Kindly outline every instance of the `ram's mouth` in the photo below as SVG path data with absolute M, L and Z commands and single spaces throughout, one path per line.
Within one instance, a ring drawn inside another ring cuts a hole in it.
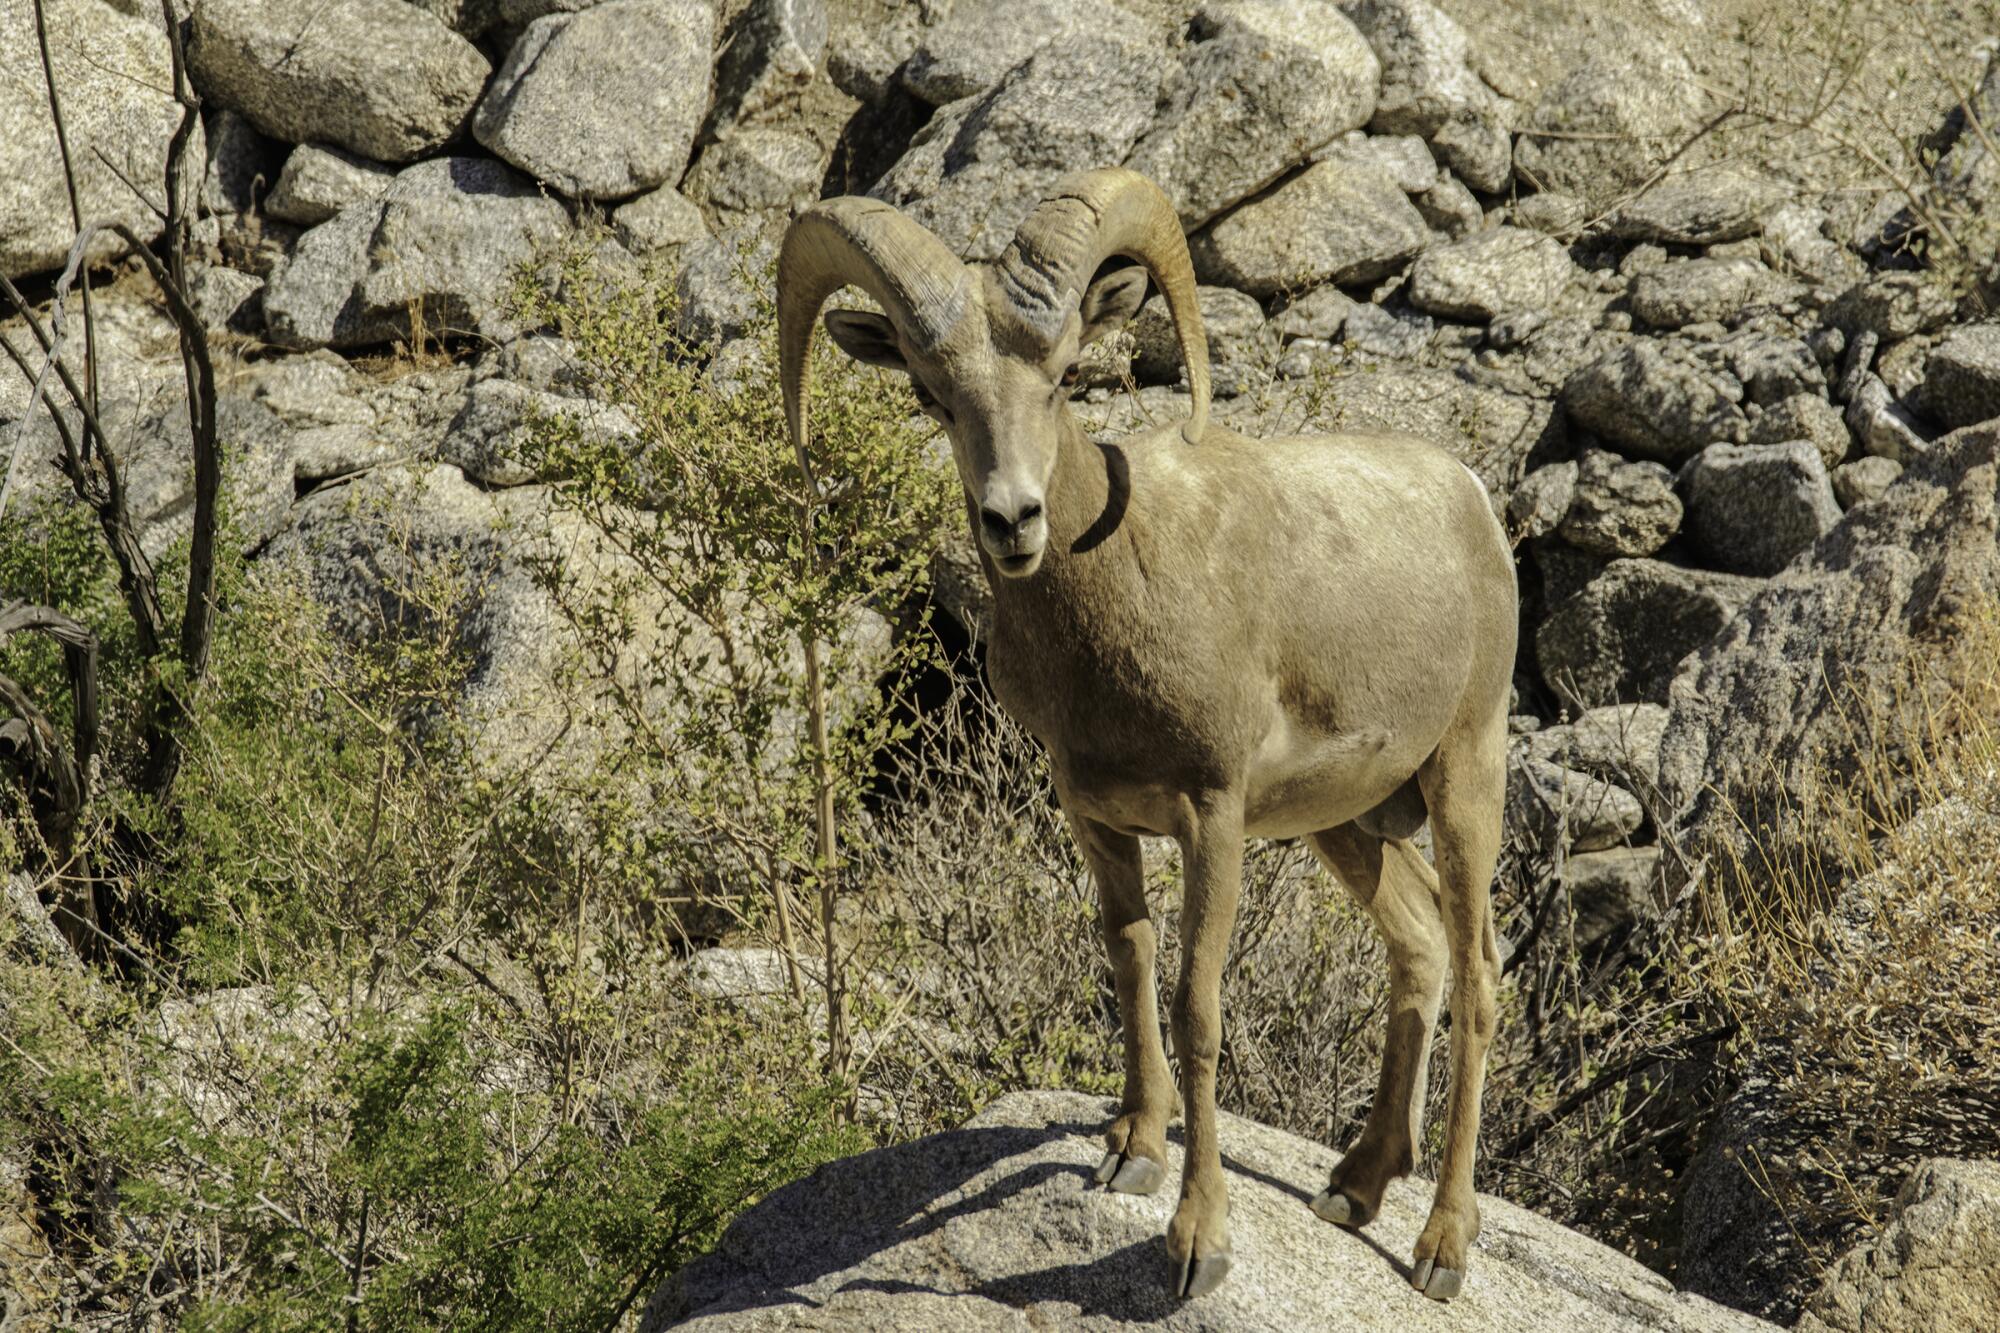
M 1003 575 L 1012 578 L 1025 577 L 1035 572 L 1039 565 L 1042 553 L 1040 550 L 1022 554 L 993 557 L 996 566 Z

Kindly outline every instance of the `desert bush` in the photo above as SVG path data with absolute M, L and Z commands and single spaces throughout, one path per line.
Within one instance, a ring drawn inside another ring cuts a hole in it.
M 746 336 L 722 348 L 676 333 L 679 301 L 668 273 L 608 271 L 580 244 L 519 289 L 523 313 L 566 338 L 585 390 L 624 409 L 638 429 L 632 440 L 588 433 L 566 418 L 541 419 L 525 452 L 559 509 L 585 520 L 623 556 L 620 571 L 584 587 L 561 559 L 541 562 L 538 575 L 576 634 L 585 667 L 625 729 L 609 764 L 632 775 L 643 805 L 668 814 L 621 830 L 672 876 L 777 938 L 802 1002 L 800 895 L 820 901 L 811 965 L 822 992 L 830 1069 L 846 1078 L 850 1056 L 842 872 L 835 831 L 855 824 L 878 755 L 906 726 L 877 683 L 905 676 L 937 652 L 931 635 L 896 632 L 893 622 L 922 597 L 934 544 L 956 505 L 951 475 L 898 393 L 885 393 L 882 377 L 819 345 L 811 459 L 792 450 L 783 421 L 769 272 L 743 272 L 739 280 L 761 296 Z
M 547 797 L 530 781 L 540 754 L 499 769 L 474 745 L 464 712 L 455 610 L 476 592 L 465 569 L 412 556 L 386 604 L 402 613 L 379 634 L 337 640 L 286 566 L 226 567 L 213 675 L 192 698 L 173 819 L 152 825 L 156 852 L 125 883 L 173 926 L 154 947 L 134 940 L 115 969 L 29 950 L 10 916 L 0 939 L 0 1157 L 25 1165 L 31 1203 L 50 1250 L 51 1317 L 62 1327 L 321 1328 L 601 1328 L 613 1326 L 752 1197 L 861 1142 L 834 1114 L 839 1097 L 797 1029 L 761 1023 L 690 991 L 636 862 L 602 855 L 563 803 L 588 800 L 582 781 Z M 150 817 L 114 779 L 97 802 L 104 821 Z M 17 848 L 33 827 L 12 808 L 3 824 Z M 51 588 L 94 606 L 98 588 Z

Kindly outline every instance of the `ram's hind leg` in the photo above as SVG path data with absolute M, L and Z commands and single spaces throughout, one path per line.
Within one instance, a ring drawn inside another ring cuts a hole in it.
M 1096 1174 L 1096 1181 L 1119 1193 L 1152 1194 L 1166 1177 L 1166 1127 L 1173 1108 L 1174 1088 L 1161 1040 L 1155 973 L 1156 941 L 1144 894 L 1141 852 L 1138 840 L 1087 819 L 1072 816 L 1070 822 L 1098 889 L 1101 928 L 1112 967 L 1124 1045 L 1124 1085 L 1121 1111 L 1106 1133 L 1107 1153 Z
M 1447 738 L 1420 775 L 1432 822 L 1441 904 L 1451 963 L 1451 1084 L 1444 1146 L 1431 1214 L 1414 1249 L 1411 1282 L 1435 1300 L 1449 1299 L 1460 1290 L 1471 1243 L 1479 1231 L 1479 1212 L 1473 1186 L 1473 1169 L 1481 1116 L 1481 1096 L 1488 1051 L 1496 1028 L 1499 964 L 1489 895 L 1501 837 L 1505 784 L 1506 739 L 1504 710 L 1495 710 L 1491 718 Z
M 1423 1117 L 1429 1051 L 1441 999 L 1447 949 L 1435 874 L 1408 841 L 1381 839 L 1350 823 L 1313 835 L 1312 843 L 1317 854 L 1371 918 L 1385 943 L 1389 957 L 1390 987 L 1386 1036 L 1379 1084 L 1363 1130 L 1335 1168 L 1326 1190 L 1312 1201 L 1313 1211 L 1323 1218 L 1346 1226 L 1361 1227 L 1375 1218 L 1388 1182 L 1412 1171 Z

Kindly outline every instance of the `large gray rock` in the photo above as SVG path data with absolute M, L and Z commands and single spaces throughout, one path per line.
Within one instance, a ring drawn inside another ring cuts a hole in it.
M 195 493 L 187 409 L 184 400 L 138 401 L 122 398 L 99 404 L 107 431 L 118 444 L 127 507 L 142 550 L 154 561 L 161 560 L 170 546 L 190 534 Z M 238 392 L 219 393 L 216 412 L 218 436 L 228 445 L 224 452 L 224 477 L 236 534 L 242 535 L 242 549 L 253 549 L 280 526 L 292 497 L 288 460 L 291 443 L 279 419 L 263 405 Z M 55 433 L 45 413 L 30 420 L 28 446 L 44 459 L 57 456 Z M 55 479 L 52 466 L 44 479 Z
M 1428 138 L 1462 112 L 1487 110 L 1497 99 L 1467 64 L 1469 41 L 1461 26 L 1426 0 L 1339 0 L 1341 9 L 1367 39 L 1381 66 L 1380 90 L 1370 128 L 1385 134 L 1412 134 Z
M 1205 5 L 1189 28 L 1193 41 L 1163 87 L 1154 125 L 1135 146 L 1127 165 L 1153 178 L 1175 204 L 1185 228 L 1192 230 L 1268 185 L 1334 137 L 1367 123 L 1375 108 L 1376 56 L 1350 23 L 1318 0 L 1240 0 Z
M 1047 45 L 1086 45 L 1114 33 L 1126 40 L 1138 39 L 1150 25 L 1127 11 L 1100 0 L 965 0 L 950 7 L 949 17 L 923 37 L 900 71 L 900 80 L 911 93 L 939 108 L 992 90 L 1006 75 Z
M 1656 846 L 1618 847 L 1575 853 L 1563 859 L 1560 879 L 1569 896 L 1576 945 L 1583 950 L 1626 937 L 1635 925 L 1656 914 L 1656 886 L 1662 851 Z
M 802 90 L 811 83 L 826 53 L 829 25 L 826 0 L 753 0 L 730 24 L 721 44 L 723 54 L 716 66 L 713 105 L 709 112 L 708 133 L 725 135 L 737 125 L 752 125 L 771 120 L 796 103 Z
M 301 237 L 295 253 L 266 289 L 265 310 L 272 340 L 286 347 L 355 347 L 410 337 L 411 310 L 417 309 L 431 335 L 474 333 L 502 339 L 512 331 L 508 308 L 515 268 L 561 237 L 569 224 L 564 210 L 507 167 L 487 159 L 445 158 L 419 163 L 400 172 L 381 200 L 353 205 Z
M 1415 196 L 1432 188 L 1438 182 L 1439 170 L 1430 150 L 1423 140 L 1413 135 L 1369 134 L 1354 129 L 1314 151 L 1311 160 L 1322 161 L 1337 158 L 1344 161 L 1360 161 L 1376 165 L 1389 172 L 1405 192 Z
M 561 193 L 580 198 L 615 199 L 678 182 L 709 101 L 715 18 L 710 0 L 607 0 L 584 11 L 539 18 L 522 33 L 480 104 L 472 129 L 480 144 Z
M 1938 328 L 1952 317 L 1956 304 L 1949 287 L 1929 273 L 1913 271 L 1887 271 L 1871 275 L 1848 288 L 1824 311 L 1825 322 L 1852 338 L 1861 333 L 1874 334 L 1882 343 L 1890 343 Z
M 1437 334 L 1434 320 L 1419 312 L 1389 309 L 1369 303 L 1360 303 L 1349 315 L 1344 324 L 1343 337 L 1348 347 L 1367 358 L 1408 359 L 1421 355 Z
M 772 1194 L 738 1218 L 713 1251 L 661 1285 L 640 1323 L 644 1333 L 679 1327 L 698 1331 L 863 1328 L 895 1333 L 937 1330 L 1120 1329 L 1137 1322 L 1168 1330 L 1371 1328 L 1389 1318 L 1409 1333 L 1471 1327 L 1556 1333 L 1756 1333 L 1769 1325 L 1685 1296 L 1635 1261 L 1496 1197 L 1481 1196 L 1482 1227 L 1464 1294 L 1451 1305 L 1430 1304 L 1410 1291 L 1401 1265 L 1429 1211 L 1429 1184 L 1407 1179 L 1390 1186 L 1381 1215 L 1363 1236 L 1321 1223 L 1304 1204 L 1337 1160 L 1330 1149 L 1225 1113 L 1220 1121 L 1236 1267 L 1221 1289 L 1194 1302 L 1168 1295 L 1163 1234 L 1176 1202 L 1171 1188 L 1146 1197 L 1108 1193 L 1090 1184 L 1113 1103 L 1072 1092 L 1024 1092 L 1003 1096 L 960 1129 L 836 1162 Z M 1180 1170 L 1179 1135 L 1169 1138 L 1170 1174 Z
M 1422 251 L 1430 235 L 1422 219 L 1390 173 L 1371 165 L 1331 160 L 1314 164 L 1267 193 L 1232 210 L 1190 239 L 1195 270 L 1205 282 L 1235 287 L 1264 298 L 1289 288 L 1308 288 L 1325 282 L 1362 283 L 1385 276 Z
M 1572 419 L 1624 453 L 1676 466 L 1714 443 L 1740 441 L 1748 426 L 1740 405 L 1742 386 L 1731 376 L 1706 365 L 1682 343 L 1636 338 L 1584 367 L 1565 385 L 1563 402 Z
M 1767 575 L 1777 573 L 1839 521 L 1841 512 L 1819 453 L 1808 441 L 1763 445 L 1717 444 L 1701 453 L 1686 467 L 1681 481 L 1687 507 L 1687 531 L 1695 547 L 1718 568 L 1742 574 Z
M 1601 850 L 1619 845 L 1642 825 L 1645 813 L 1636 797 L 1612 783 L 1527 755 L 1518 743 L 1510 753 L 1506 827 L 1511 837 L 1550 855 L 1564 848 L 1579 851 Z
M 1910 739 L 1896 733 L 1911 721 L 1890 710 L 1885 734 L 1858 733 L 1852 722 L 1855 699 L 1890 699 L 1913 654 L 1933 654 L 1959 618 L 2000 595 L 2000 427 L 1990 423 L 1954 434 L 1911 463 L 1881 498 L 1850 511 L 1804 559 L 1773 580 L 1675 678 L 1662 761 L 1662 794 L 1691 848 L 1722 840 L 1741 850 L 1810 842 L 1810 828 L 1799 823 L 1807 786 L 1820 773 L 1853 771 L 1859 744 L 1893 752 Z M 1744 797 L 1756 798 L 1746 812 L 1734 805 Z
M 491 487 L 523 486 L 536 478 L 526 447 L 540 422 L 570 422 L 584 437 L 598 441 L 635 441 L 637 428 L 622 407 L 536 389 L 498 377 L 474 383 L 438 446 L 437 458 L 458 467 L 468 478 Z
M 1528 114 L 1516 143 L 1515 164 L 1537 188 L 1557 190 L 1596 198 L 1630 189 L 1646 179 L 1697 127 L 1704 101 L 1686 59 L 1678 54 L 1636 43 L 1594 53 L 1561 80 L 1549 86 Z
M 1836 498 L 1844 510 L 1880 498 L 1901 474 L 1902 466 L 1891 459 L 1869 456 L 1841 465 L 1833 471 L 1831 479 Z
M 766 273 L 774 263 L 776 248 L 770 237 L 753 227 L 745 226 L 693 242 L 682 251 L 680 267 L 675 277 L 675 332 L 693 346 L 718 346 L 741 336 L 755 318 L 768 289 Z
M 1947 428 L 1958 428 L 2000 417 L 2000 324 L 1988 323 L 1952 328 L 1932 351 L 1926 365 L 1926 375 L 1916 395 L 1921 410 Z
M 1771 285 L 1772 275 L 1758 261 L 1740 258 L 1701 258 L 1670 264 L 1638 276 L 1633 282 L 1630 303 L 1634 317 L 1655 329 L 1674 329 L 1697 322 L 1724 321 L 1758 299 Z
M 52 62 L 59 82 L 83 219 L 111 218 L 126 224 L 144 240 L 158 236 L 159 218 L 118 176 L 157 188 L 163 177 L 168 145 L 182 112 L 167 90 L 172 86 L 168 43 L 156 20 L 133 19 L 95 0 L 53 0 L 47 7 Z M 0 275 L 14 277 L 62 267 L 75 234 L 34 31 L 32 0 L 0 0 L 0 126 Z M 92 243 L 91 258 L 99 261 L 124 250 L 124 242 L 106 233 Z M 198 140 L 192 147 L 199 163 L 203 146 Z
M 552 690 L 571 641 L 559 610 L 536 584 L 528 564 L 535 555 L 564 551 L 566 566 L 586 581 L 603 566 L 602 545 L 580 524 L 551 513 L 544 491 L 536 487 L 484 490 L 446 464 L 380 468 L 308 496 L 296 506 L 292 526 L 275 540 L 264 559 L 302 579 L 338 636 L 355 643 L 373 643 L 411 632 L 448 635 L 468 666 L 457 685 L 480 757 L 503 763 L 533 755 L 563 732 L 566 720 Z M 418 594 L 427 573 L 447 564 L 463 584 L 442 626 Z
M 699 207 L 678 190 L 670 186 L 641 196 L 618 207 L 612 215 L 614 229 L 621 243 L 633 254 L 639 256 L 660 255 L 670 260 L 686 247 L 707 238 L 710 233 Z
M 1664 702 L 1681 660 L 1713 639 L 1760 586 L 1757 580 L 1724 573 L 1689 569 L 1649 559 L 1616 559 L 1578 591 L 1553 607 L 1536 634 L 1535 652 L 1544 681 L 1564 700 L 1579 709 L 1616 702 Z
M 793 213 L 816 200 L 824 165 L 821 147 L 807 136 L 780 129 L 744 127 L 704 150 L 682 187 L 687 198 L 712 212 L 717 228 L 726 229 L 753 219 L 788 220 Z
M 1620 208 L 1609 221 L 1612 233 L 1626 239 L 1670 244 L 1707 245 L 1758 235 L 1765 217 L 1785 201 L 1786 187 L 1769 177 L 1733 166 L 1714 166 L 1673 174 Z
M 1197 298 L 1212 360 L 1218 364 L 1231 364 L 1255 358 L 1257 333 L 1266 325 L 1262 307 L 1256 300 L 1234 289 L 1203 286 L 1197 288 Z M 1176 383 L 1182 372 L 1180 349 L 1163 296 L 1156 295 L 1148 299 L 1128 327 L 1135 344 L 1131 367 L 1136 378 L 1148 383 Z
M 347 206 L 380 198 L 386 193 L 396 174 L 391 168 L 336 150 L 308 144 L 297 146 L 285 161 L 276 183 L 265 202 L 265 211 L 273 217 L 310 227 L 330 219 Z
M 1512 150 L 1508 104 L 1482 81 L 1468 63 L 1469 41 L 1462 27 L 1427 0 L 1341 0 L 1341 7 L 1369 41 L 1381 65 L 1381 87 L 1371 128 L 1382 133 L 1419 135 L 1430 141 L 1438 159 L 1471 187 L 1490 194 L 1504 189 L 1512 172 Z
M 1825 374 L 1810 344 L 1788 333 L 1769 333 L 1766 319 L 1754 317 L 1718 342 L 1696 346 L 1699 354 L 1711 358 L 1743 385 L 1747 402 L 1765 408 L 1799 395 L 1811 395 L 1824 399 L 1829 392 Z
M 204 0 L 194 6 L 189 61 L 196 86 L 211 102 L 240 112 L 265 133 L 288 143 L 324 142 L 386 162 L 407 162 L 441 146 L 458 134 L 485 84 L 491 67 L 473 44 L 432 15 L 400 0 Z
M 1662 465 L 1650 462 L 1631 462 L 1603 450 L 1589 450 L 1582 456 L 1572 498 L 1557 529 L 1563 539 L 1579 549 L 1608 557 L 1652 555 L 1671 539 L 1681 524 L 1682 504 L 1674 492 L 1673 475 Z
M 1912 1333 L 1937 1333 L 1977 1327 L 2000 1310 L 2000 1162 L 1936 1159 L 1923 1162 L 1907 1177 L 1897 1195 L 1894 1212 L 1878 1237 L 1851 1250 L 1828 1274 L 1796 1326 L 1798 1333 L 1870 1333 L 1874 1330 L 1908 1330 Z
M 1817 393 L 1803 392 L 1787 396 L 1767 406 L 1750 420 L 1746 441 L 1753 444 L 1775 444 L 1804 439 L 1814 446 L 1824 464 L 1830 469 L 1840 463 L 1851 450 L 1853 441 L 1841 411 Z
M 1127 16 L 1094 32 L 1088 41 L 1049 44 L 1012 71 L 993 91 L 940 109 L 870 193 L 902 208 L 966 259 L 998 258 L 1018 225 L 1056 182 L 1071 172 L 1122 161 L 1151 119 L 1157 90 L 1169 64 L 1164 46 L 1143 24 Z
M 1556 302 L 1577 272 L 1565 249 L 1553 239 L 1532 231 L 1503 226 L 1475 233 L 1459 241 L 1429 248 L 1413 265 L 1408 300 L 1418 308 L 1447 318 L 1484 321 L 1515 311 L 1544 308 Z
M 1587 709 L 1572 722 L 1543 728 L 1522 738 L 1519 748 L 1527 756 L 1608 779 L 1638 793 L 1651 792 L 1657 783 L 1660 751 L 1668 714 L 1662 705 L 1651 703 L 1630 703 Z

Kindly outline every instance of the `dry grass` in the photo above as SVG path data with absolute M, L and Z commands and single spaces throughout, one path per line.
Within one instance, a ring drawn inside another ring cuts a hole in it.
M 1810 831 L 1838 851 L 1833 866 L 1768 849 L 1757 865 L 1729 865 L 1702 896 L 1704 968 L 1698 984 L 1752 1038 L 1751 1061 L 1772 1086 L 1776 1122 L 1820 1126 L 1813 1136 L 1790 1135 L 1754 1163 L 1760 1186 L 1780 1208 L 1808 1258 L 1824 1265 L 1875 1219 L 1909 1167 L 1925 1154 L 1986 1154 L 2000 1131 L 2000 760 L 2000 613 L 1990 608 L 1971 616 L 1948 652 L 1915 662 L 1888 696 L 1855 699 L 1848 713 L 1863 761 L 1852 775 L 1828 775 L 1803 801 L 1816 813 Z M 1756 884 L 1756 893 L 1726 893 L 1713 884 Z

